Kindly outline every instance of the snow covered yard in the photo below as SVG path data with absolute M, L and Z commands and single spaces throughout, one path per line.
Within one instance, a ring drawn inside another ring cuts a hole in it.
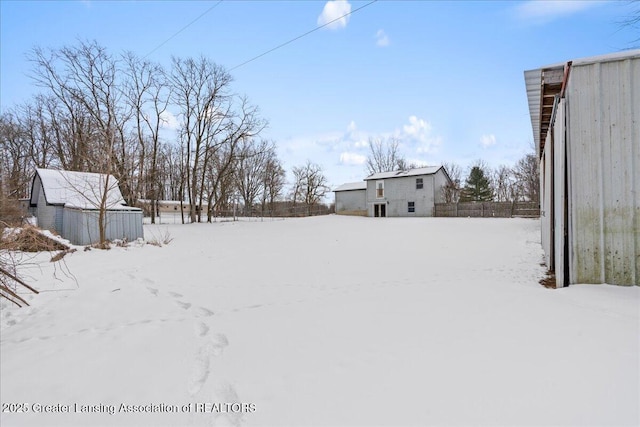
M 543 273 L 538 221 L 525 219 L 369 218 L 331 216 L 299 219 L 229 222 L 210 224 L 144 226 L 147 239 L 168 230 L 174 239 L 168 246 L 133 246 L 103 251 L 75 252 L 64 259 L 77 281 L 59 274 L 60 281 L 52 278 L 53 265 L 43 255 L 41 269 L 30 270 L 31 283 L 45 292 L 30 299 L 31 307 L 20 309 L 1 302 L 1 426 L 41 425 L 244 425 L 248 426 L 459 425 L 640 425 L 640 287 L 578 286 L 552 291 L 537 284 Z

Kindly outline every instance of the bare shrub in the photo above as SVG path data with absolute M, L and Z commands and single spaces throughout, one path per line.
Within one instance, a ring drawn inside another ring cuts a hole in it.
M 5 226 L 0 226 L 0 230 L 1 229 L 8 226 L 17 226 L 21 225 L 26 214 L 20 206 L 20 201 L 7 198 L 0 194 L 0 221 Z
M 167 228 L 158 235 L 152 232 L 151 233 L 153 237 L 151 239 L 147 240 L 147 244 L 155 246 L 162 247 L 163 245 L 167 245 L 173 241 L 173 238 Z
M 30 261 L 30 257 L 25 257 L 25 253 L 61 251 L 51 258 L 51 262 L 60 262 L 66 254 L 74 252 L 75 250 L 52 238 L 41 233 L 36 227 L 29 225 L 17 228 L 10 227 L 6 222 L 0 222 L 0 298 L 5 298 L 20 307 L 30 304 L 18 294 L 19 289 L 23 288 L 36 294 L 40 292 L 28 285 L 19 272 L 19 267 L 24 266 Z

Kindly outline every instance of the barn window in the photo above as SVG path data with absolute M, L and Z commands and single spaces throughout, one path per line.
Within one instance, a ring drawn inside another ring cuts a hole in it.
M 384 181 L 377 181 L 376 184 L 376 198 L 383 198 L 384 196 Z
M 423 189 L 423 178 L 417 178 L 416 181 L 416 189 Z
M 410 201 L 409 203 L 408 201 L 408 212 L 411 213 L 415 213 L 415 202 Z

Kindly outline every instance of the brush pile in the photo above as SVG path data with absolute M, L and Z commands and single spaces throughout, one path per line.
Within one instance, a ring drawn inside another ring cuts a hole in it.
M 19 227 L 10 227 L 5 223 L 0 223 L 0 298 L 4 298 L 21 307 L 28 304 L 26 300 L 19 295 L 20 288 L 38 294 L 37 290 L 27 284 L 19 275 L 18 268 L 24 261 L 21 255 L 26 252 L 32 253 L 39 252 L 58 252 L 52 256 L 51 262 L 59 261 L 65 255 L 75 250 L 34 226 L 26 225 Z

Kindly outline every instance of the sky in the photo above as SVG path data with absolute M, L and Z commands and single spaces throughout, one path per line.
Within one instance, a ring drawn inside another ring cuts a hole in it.
M 56 48 L 94 40 L 114 54 L 130 51 L 167 66 L 173 56 L 185 58 L 204 56 L 226 68 L 233 77 L 232 90 L 249 98 L 269 124 L 260 137 L 275 141 L 286 171 L 310 161 L 321 165 L 332 189 L 345 182 L 359 181 L 367 176 L 365 163 L 371 139 L 395 137 L 400 141 L 401 154 L 410 162 L 420 165 L 459 164 L 464 170 L 480 159 L 493 167 L 512 164 L 534 149 L 523 72 L 550 64 L 637 47 L 638 31 L 620 24 L 639 6 L 631 2 L 567 1 L 495 1 L 481 2 L 389 1 L 0 1 L 0 107 L 3 112 L 30 100 L 39 90 L 27 76 L 32 69 L 26 54 L 35 47 Z

